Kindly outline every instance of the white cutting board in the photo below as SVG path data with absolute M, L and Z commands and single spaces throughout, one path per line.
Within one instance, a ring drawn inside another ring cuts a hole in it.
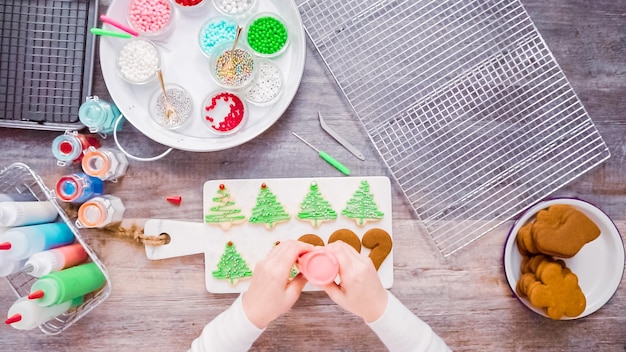
M 205 183 L 203 189 L 203 214 L 207 214 L 209 208 L 213 205 L 212 198 L 216 197 L 220 184 L 224 184 L 229 190 L 236 207 L 241 208 L 247 222 L 234 225 L 229 230 L 224 230 L 218 225 L 174 220 L 152 219 L 147 222 L 144 228 L 145 235 L 157 236 L 163 233 L 168 233 L 171 239 L 169 244 L 161 246 L 145 246 L 147 256 L 151 261 L 201 253 L 205 253 L 205 274 L 207 291 L 213 293 L 236 293 L 245 291 L 249 284 L 249 279 L 239 281 L 236 285 L 232 285 L 226 280 L 217 280 L 212 275 L 228 242 L 232 240 L 241 256 L 252 270 L 257 262 L 268 254 L 278 240 L 296 239 L 305 234 L 317 234 L 326 243 L 331 234 L 338 229 L 350 229 L 361 239 L 366 231 L 373 228 L 382 228 L 392 237 L 392 208 L 390 180 L 386 177 L 371 177 L 294 178 L 210 180 Z M 362 180 L 369 182 L 370 190 L 379 210 L 385 214 L 381 220 L 358 226 L 355 221 L 342 216 L 341 212 L 357 190 Z M 263 183 L 275 194 L 277 200 L 292 217 L 289 221 L 276 224 L 271 230 L 260 224 L 254 224 L 247 221 L 256 203 L 257 196 Z M 312 182 L 316 182 L 322 195 L 331 205 L 338 215 L 336 220 L 325 222 L 316 228 L 309 222 L 298 220 L 296 216 Z M 393 248 L 380 267 L 378 273 L 384 288 L 390 288 L 393 284 Z M 314 291 L 321 290 L 314 285 L 308 283 L 303 290 Z M 371 251 L 363 246 L 360 254 L 366 256 Z

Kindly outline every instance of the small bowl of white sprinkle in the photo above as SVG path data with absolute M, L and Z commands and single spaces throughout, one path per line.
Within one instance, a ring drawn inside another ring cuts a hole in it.
M 117 65 L 118 71 L 123 79 L 132 84 L 144 84 L 156 78 L 156 71 L 160 66 L 160 56 L 156 46 L 147 40 L 141 39 L 130 39 L 122 48 L 119 53 L 117 60 Z
M 193 101 L 191 96 L 187 90 L 182 87 L 175 84 L 166 84 L 165 89 L 168 103 L 172 106 L 174 113 L 167 117 L 167 104 L 165 98 L 161 89 L 156 90 L 152 96 L 150 103 L 150 113 L 153 120 L 161 127 L 171 130 L 178 129 L 187 123 L 191 118 L 193 107 Z
M 213 0 L 213 4 L 216 9 L 223 14 L 234 16 L 244 16 L 252 12 L 252 10 L 257 6 L 257 0 Z

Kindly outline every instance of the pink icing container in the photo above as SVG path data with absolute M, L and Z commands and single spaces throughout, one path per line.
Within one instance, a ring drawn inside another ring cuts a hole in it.
M 298 258 L 298 268 L 305 278 L 311 283 L 318 286 L 324 286 L 329 284 L 334 281 L 338 274 L 339 270 L 339 265 L 335 255 L 323 249 L 319 249 L 304 254 Z

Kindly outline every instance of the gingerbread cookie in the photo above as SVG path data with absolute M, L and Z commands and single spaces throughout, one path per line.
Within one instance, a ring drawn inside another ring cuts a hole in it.
M 333 232 L 329 238 L 328 242 L 329 244 L 336 241 L 340 240 L 348 244 L 354 248 L 357 252 L 361 253 L 361 241 L 356 234 L 352 231 L 348 229 L 340 229 Z
M 301 236 L 298 240 L 299 241 L 311 244 L 315 246 L 324 246 L 325 244 L 322 238 L 321 239 L 318 235 L 312 234 L 306 234 Z
M 541 283 L 527 288 L 527 295 L 529 300 L 532 305 L 538 308 L 543 308 L 547 315 L 552 319 L 557 320 L 564 316 L 571 317 L 576 317 L 584 312 L 586 305 L 586 298 L 579 286 L 577 276 L 570 271 L 566 270 L 557 262 L 546 263 L 538 269 L 537 277 Z
M 235 207 L 235 202 L 226 186 L 224 184 L 220 184 L 216 196 L 212 198 L 212 205 L 208 210 L 207 214 L 205 214 L 205 223 L 220 226 L 225 230 L 229 230 L 232 225 L 245 222 L 246 216 L 242 214 L 242 209 Z
M 309 188 L 309 191 L 300 205 L 300 210 L 297 215 L 298 220 L 310 222 L 312 226 L 317 227 L 326 221 L 331 221 L 337 219 L 337 212 L 333 210 L 331 205 L 322 195 L 316 182 L 312 182 Z
M 367 248 L 371 249 L 369 257 L 372 261 L 377 271 L 391 251 L 392 247 L 392 240 L 390 235 L 385 230 L 378 228 L 374 228 L 369 230 L 363 235 L 362 240 L 362 245 Z
M 564 258 L 572 258 L 585 244 L 594 240 L 599 236 L 601 232 L 597 225 L 583 213 L 572 206 L 566 205 L 554 205 L 546 209 L 539 211 L 532 226 L 531 232 L 535 247 L 541 253 Z M 526 242 L 526 250 L 530 250 Z

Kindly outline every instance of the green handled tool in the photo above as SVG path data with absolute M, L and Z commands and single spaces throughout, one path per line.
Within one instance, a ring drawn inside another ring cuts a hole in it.
M 319 156 L 324 160 L 341 172 L 346 175 L 350 175 L 350 170 L 345 166 L 325 152 L 320 150 L 305 140 L 297 134 L 294 132 L 291 133 L 314 150 L 318 152 Z
M 128 39 L 132 38 L 132 35 L 131 35 L 127 33 L 117 32 L 106 30 L 99 28 L 92 28 L 91 27 L 90 32 L 95 35 L 106 36 Z

